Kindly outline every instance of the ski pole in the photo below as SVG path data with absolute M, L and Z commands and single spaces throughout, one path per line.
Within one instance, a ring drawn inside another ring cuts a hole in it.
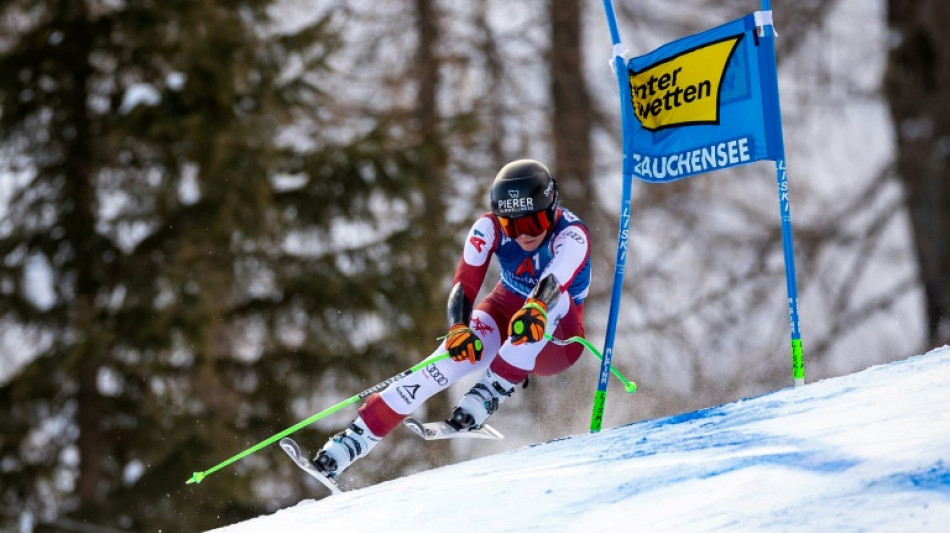
M 334 405 L 304 420 L 203 472 L 194 472 L 191 478 L 187 479 L 186 484 L 199 483 L 207 476 L 299 430 L 343 408 L 353 404 L 382 389 L 431 364 L 448 358 L 450 353 L 446 352 L 427 359 L 408 369 Z M 601 360 L 602 356 L 597 349 L 582 337 L 576 336 L 561 340 L 546 333 L 545 337 L 556 344 L 564 346 L 571 343 L 580 343 Z M 628 380 L 611 364 L 611 371 L 624 385 L 627 392 L 632 393 L 636 392 L 637 384 Z
M 228 459 L 202 472 L 194 472 L 191 478 L 187 479 L 186 484 L 199 483 L 207 476 L 295 432 L 304 427 L 313 423 L 382 389 L 431 364 L 448 358 L 450 354 L 446 352 L 429 358 L 402 372 L 330 407 L 306 419 Z
M 579 336 L 574 336 L 567 339 L 557 339 L 549 334 L 545 334 L 546 338 L 556 344 L 563 346 L 572 343 L 580 343 L 585 347 L 599 359 L 603 360 L 603 356 L 591 343 L 584 338 Z M 626 378 L 611 364 L 610 371 L 624 386 L 627 393 L 634 393 L 638 390 L 635 382 L 630 381 Z

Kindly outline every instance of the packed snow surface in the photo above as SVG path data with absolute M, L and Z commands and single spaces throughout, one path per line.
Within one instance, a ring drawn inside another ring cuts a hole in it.
M 372 532 L 517 531 L 691 531 L 950 532 L 950 346 L 910 359 L 713 408 L 572 437 L 428 471 L 316 501 L 310 499 L 272 514 L 216 530 L 220 533 L 344 531 Z M 385 461 L 373 454 L 363 461 Z M 315 497 L 323 490 L 314 485 Z

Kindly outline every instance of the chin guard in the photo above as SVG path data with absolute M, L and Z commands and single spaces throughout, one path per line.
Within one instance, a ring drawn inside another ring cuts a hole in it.
M 547 309 L 552 309 L 558 300 L 561 294 L 561 288 L 559 283 L 552 272 L 541 280 L 531 293 L 530 297 L 539 300 L 544 303 Z
M 472 303 L 465 294 L 461 282 L 457 282 L 450 292 L 447 307 L 447 315 L 449 327 L 458 324 L 468 325 L 470 321 L 472 312 Z

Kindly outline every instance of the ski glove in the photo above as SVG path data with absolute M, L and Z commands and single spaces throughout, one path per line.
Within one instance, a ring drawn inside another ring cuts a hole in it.
M 445 344 L 451 358 L 456 361 L 469 360 L 473 365 L 481 359 L 483 344 L 471 328 L 464 324 L 455 324 L 450 329 L 446 337 Z
M 535 342 L 539 341 L 543 338 L 547 325 L 546 306 L 543 301 L 533 298 L 526 299 L 525 305 L 514 314 L 509 324 L 509 329 L 508 333 L 513 345 L 519 345 L 529 342 Z

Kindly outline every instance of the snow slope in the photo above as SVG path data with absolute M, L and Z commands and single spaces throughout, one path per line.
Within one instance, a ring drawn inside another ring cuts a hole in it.
M 308 500 L 275 513 L 214 531 L 218 533 L 344 531 L 538 531 L 643 531 L 950 532 L 950 346 L 907 360 L 718 407 L 577 436 L 425 472 L 321 500 Z M 385 461 L 385 457 L 371 455 L 365 461 Z

